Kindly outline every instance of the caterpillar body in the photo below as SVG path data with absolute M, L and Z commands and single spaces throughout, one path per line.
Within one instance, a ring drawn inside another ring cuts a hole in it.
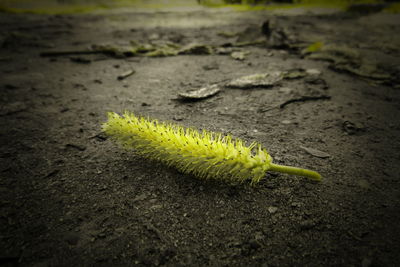
M 259 143 L 254 142 L 248 146 L 240 138 L 234 138 L 230 135 L 225 135 L 204 130 L 200 132 L 192 128 L 185 128 L 176 124 L 160 122 L 156 120 L 150 120 L 143 117 L 138 117 L 130 112 L 126 112 L 121 116 L 111 111 L 108 115 L 108 121 L 103 124 L 102 128 L 105 133 L 124 147 L 130 149 L 135 149 L 136 153 L 146 158 L 159 161 L 176 168 L 181 172 L 190 174 L 203 179 L 218 179 L 233 183 L 240 183 L 250 179 L 251 184 L 258 183 L 265 175 L 267 171 L 275 171 L 308 177 L 314 180 L 321 180 L 321 175 L 314 171 L 293 167 L 274 164 L 270 155 Z

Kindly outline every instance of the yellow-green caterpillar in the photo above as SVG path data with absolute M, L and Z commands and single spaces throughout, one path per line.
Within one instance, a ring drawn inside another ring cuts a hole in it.
M 270 155 L 259 143 L 253 142 L 250 146 L 246 146 L 242 140 L 225 135 L 204 130 L 200 132 L 191 128 L 184 128 L 176 124 L 158 122 L 157 120 L 149 120 L 142 117 L 136 117 L 133 113 L 125 112 L 123 116 L 110 112 L 108 116 L 108 120 L 102 127 L 104 132 L 120 143 L 126 148 L 134 148 L 137 153 L 147 158 L 160 161 L 179 170 L 184 173 L 189 173 L 204 179 L 218 179 L 233 183 L 240 183 L 246 180 L 251 180 L 251 184 L 258 183 L 265 175 L 267 171 L 274 171 L 303 176 L 319 181 L 322 176 L 318 173 L 310 170 L 274 164 Z

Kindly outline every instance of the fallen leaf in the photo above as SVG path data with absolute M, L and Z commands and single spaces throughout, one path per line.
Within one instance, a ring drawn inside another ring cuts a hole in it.
M 302 146 L 299 147 L 301 148 L 313 156 L 321 158 L 327 158 L 331 156 L 328 153 L 315 149 Z
M 308 75 L 317 76 L 321 75 L 321 71 L 317 69 L 306 69 L 306 72 Z
M 181 54 L 200 55 L 208 55 L 213 53 L 213 51 L 212 47 L 207 45 L 201 44 L 191 43 L 193 44 L 190 44 L 181 48 L 178 53 Z
M 176 48 L 168 46 L 162 46 L 164 47 L 159 47 L 152 51 L 150 51 L 144 54 L 145 56 L 150 57 L 160 57 L 175 56 L 178 54 L 178 50 Z
M 179 93 L 179 96 L 185 99 L 201 99 L 209 97 L 214 95 L 220 92 L 220 87 L 218 84 L 214 84 L 209 86 L 203 87 L 197 90 L 193 90 L 193 91 Z
M 226 86 L 232 88 L 238 88 L 243 89 L 261 87 L 268 87 L 272 86 L 281 80 L 282 80 L 282 73 L 278 71 L 275 71 L 275 72 L 256 74 L 240 77 L 242 78 L 235 79 L 229 82 Z
M 292 70 L 285 71 L 283 75 L 285 79 L 297 79 L 302 78 L 308 75 L 304 69 L 292 69 Z
M 251 52 L 245 52 L 242 51 L 238 52 L 233 52 L 231 53 L 231 57 L 236 60 L 240 60 L 241 61 L 245 59 L 246 55 L 247 55 Z

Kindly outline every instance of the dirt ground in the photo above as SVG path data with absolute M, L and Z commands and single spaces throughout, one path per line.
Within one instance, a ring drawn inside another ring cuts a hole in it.
M 380 13 L 364 14 L 291 12 L 279 14 L 268 11 L 236 12 L 224 9 L 187 11 L 143 12 L 118 10 L 97 14 L 64 15 L 0 14 L 1 43 L 0 58 L 0 143 L 0 265 L 5 266 L 296 266 L 400 266 L 400 179 L 398 169 L 400 157 L 400 68 L 399 15 Z M 249 142 L 258 141 L 266 147 L 277 163 L 308 168 L 322 173 L 323 181 L 317 184 L 301 177 L 270 173 L 257 185 L 244 184 L 233 186 L 220 181 L 203 181 L 138 156 L 132 151 L 125 151 L 101 133 L 101 124 L 106 121 L 106 112 L 125 110 L 186 126 L 232 134 Z M 139 43 L 166 41 L 181 45 L 196 43 L 212 47 L 212 52 L 196 51 L 183 55 L 160 57 L 121 55 L 102 53 L 47 56 L 41 52 L 83 50 L 94 44 L 128 45 L 133 40 Z M 268 87 L 234 89 L 223 86 L 229 81 L 248 74 L 288 71 L 292 75 Z M 182 101 L 178 94 L 216 83 L 223 89 L 217 94 L 197 101 Z M 317 42 L 336 44 L 343 48 L 318 54 L 309 45 Z M 134 75 L 118 80 L 117 76 L 134 69 Z M 235 51 L 245 58 L 234 59 L 230 53 Z

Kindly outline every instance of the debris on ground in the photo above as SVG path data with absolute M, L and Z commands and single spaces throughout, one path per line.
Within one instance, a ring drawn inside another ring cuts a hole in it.
M 166 42 L 159 44 L 153 44 L 149 43 L 141 44 L 131 41 L 129 45 L 100 44 L 93 44 L 90 49 L 74 50 L 47 51 L 40 54 L 43 57 L 65 56 L 74 55 L 103 54 L 117 58 L 122 58 L 138 56 L 155 57 L 161 57 L 181 55 L 208 55 L 213 54 L 214 51 L 212 47 L 204 44 L 192 43 L 182 47 L 180 45 L 170 42 Z
M 231 53 L 231 57 L 236 60 L 243 61 L 250 52 L 248 51 L 236 51 L 238 52 L 233 52 Z
M 283 77 L 282 72 L 278 71 L 270 71 L 272 72 L 265 73 L 251 74 L 253 75 L 244 76 L 237 79 L 235 79 L 227 83 L 226 86 L 230 88 L 234 88 L 245 89 L 261 87 L 270 87 L 282 80 Z
M 65 148 L 71 148 L 75 149 L 79 151 L 84 151 L 88 148 L 84 145 L 72 143 L 67 143 L 65 146 Z
M 70 60 L 73 62 L 83 64 L 90 64 L 92 61 L 90 59 L 82 57 L 78 57 L 74 56 L 69 58 L 71 59 Z
M 358 122 L 352 122 L 347 120 L 343 122 L 342 127 L 345 132 L 349 135 L 353 135 L 358 133 L 366 131 L 364 125 Z
M 305 55 L 317 52 L 318 51 L 320 51 L 323 46 L 323 43 L 319 41 L 314 43 L 313 43 L 308 46 L 301 51 L 301 54 L 304 55 Z
M 360 55 L 358 51 L 347 46 L 343 45 L 323 45 L 321 44 L 318 48 L 313 51 L 309 53 L 308 58 L 313 59 L 324 60 L 329 61 L 335 64 L 358 63 L 360 59 Z
M 167 43 L 162 45 L 152 46 L 151 49 L 150 49 L 139 55 L 141 55 L 149 57 L 160 57 L 175 56 L 179 54 L 179 52 L 180 46 L 172 43 Z M 140 53 L 140 50 L 137 50 L 138 53 Z
M 215 53 L 219 55 L 229 55 L 236 51 L 237 51 L 237 47 L 236 49 L 232 47 L 218 47 L 215 49 Z
M 315 157 L 323 158 L 327 158 L 331 156 L 327 153 L 316 149 L 303 146 L 300 146 L 300 148 L 301 148 L 305 151 L 311 155 Z
M 306 69 L 305 71 L 307 75 L 316 76 L 322 75 L 321 74 L 322 72 L 320 70 L 316 69 Z
M 95 53 L 102 53 L 117 58 L 124 58 L 134 56 L 136 55 L 136 50 L 131 46 L 125 45 L 127 46 L 122 46 L 111 44 L 93 44 L 91 47 L 92 52 Z
M 262 25 L 262 32 L 267 38 L 267 44 L 269 47 L 276 48 L 291 48 L 294 44 L 298 43 L 298 42 L 292 33 L 285 27 L 279 24 L 278 20 L 274 19 L 270 19 L 265 21 Z
M 350 63 L 337 64 L 331 65 L 334 69 L 351 73 L 357 75 L 361 77 L 368 78 L 375 80 L 389 80 L 391 79 L 391 75 L 387 73 L 385 73 L 378 69 L 378 67 L 375 63 L 371 62 L 364 62 L 366 61 L 362 62 L 357 66 L 356 64 L 356 66 Z
M 198 100 L 210 97 L 220 92 L 221 90 L 220 86 L 218 84 L 215 84 L 204 87 L 200 88 L 200 89 L 187 92 L 182 92 L 178 94 L 182 99 L 191 100 Z
M 31 266 L 130 265 L 153 266 L 308 266 L 399 266 L 400 222 L 398 194 L 400 187 L 398 179 L 400 123 L 396 120 L 400 112 L 400 41 L 399 14 L 378 12 L 370 15 L 349 13 L 338 10 L 328 15 L 286 8 L 280 15 L 268 5 L 268 11 L 233 12 L 227 9 L 208 9 L 171 11 L 118 9 L 111 12 L 107 9 L 91 14 L 57 15 L 1 13 L 0 94 L 0 233 L 1 261 L 12 265 Z M 108 110 L 126 110 L 145 116 L 156 117 L 199 129 L 207 129 L 245 139 L 248 145 L 257 140 L 273 152 L 275 163 L 311 166 L 325 175 L 325 182 L 317 184 L 306 183 L 300 179 L 270 173 L 256 186 L 228 186 L 208 180 L 198 180 L 151 161 L 144 161 L 138 154 L 116 148 L 100 129 Z M 251 51 L 244 61 L 232 60 L 231 53 Z M 136 73 L 120 82 L 117 77 L 134 68 Z M 55 2 L 18 0 L 10 2 Z M 197 48 L 188 49 L 189 44 L 199 44 Z M 267 19 L 271 24 L 261 26 Z
M 80 55 L 84 55 L 99 54 L 108 53 L 108 51 L 97 50 L 87 49 L 84 49 L 80 50 L 58 50 L 42 52 L 40 54 L 41 57 L 54 57 L 63 56 Z
M 297 79 L 305 77 L 308 74 L 307 71 L 301 68 L 297 68 L 299 69 L 292 69 L 284 72 L 283 74 L 283 78 L 286 79 Z
M 208 45 L 195 43 L 191 43 L 181 48 L 178 53 L 184 55 L 190 54 L 193 55 L 209 55 L 213 53 L 213 49 L 212 47 Z
M 212 62 L 209 64 L 204 65 L 202 68 L 207 71 L 219 69 L 219 64 L 215 61 L 213 62 Z
M 357 50 L 344 45 L 322 45 L 322 44 L 317 47 L 319 48 L 312 49 L 308 49 L 306 53 L 308 58 L 316 60 L 323 60 L 331 62 L 331 67 L 336 70 L 348 72 L 356 75 L 361 77 L 373 79 L 378 80 L 388 80 L 392 77 L 387 73 L 385 73 L 381 70 L 378 67 L 374 62 L 368 60 L 360 54 Z M 311 52 L 309 51 L 314 50 Z
M 119 80 L 123 80 L 128 77 L 134 74 L 135 72 L 136 71 L 132 69 L 130 70 L 129 70 L 117 76 L 118 81 Z
M 277 212 L 278 210 L 278 208 L 273 206 L 268 207 L 267 209 L 270 214 L 273 214 Z
M 225 38 L 230 38 L 238 36 L 240 34 L 237 32 L 228 32 L 224 31 L 222 32 L 218 32 L 217 35 Z
M 331 98 L 331 96 L 325 95 L 321 95 L 319 96 L 304 96 L 297 98 L 290 99 L 282 103 L 279 107 L 282 109 L 286 107 L 288 105 L 292 103 L 301 102 L 313 101 L 322 100 L 330 100 Z
M 256 45 L 265 44 L 266 40 L 266 38 L 264 34 L 263 34 L 259 25 L 253 25 L 246 27 L 243 31 L 238 33 L 236 41 L 233 44 L 233 46 L 240 47 L 252 45 Z

